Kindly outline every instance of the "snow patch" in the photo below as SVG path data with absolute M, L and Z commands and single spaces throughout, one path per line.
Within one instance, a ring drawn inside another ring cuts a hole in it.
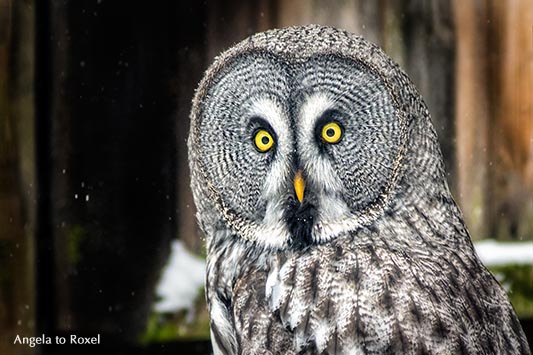
M 494 266 L 510 264 L 533 264 L 533 241 L 513 242 L 502 242 L 488 239 L 490 240 L 482 240 L 474 243 L 475 251 L 485 266 Z
M 163 272 L 162 276 L 156 288 L 156 294 L 160 299 L 155 305 L 155 310 L 162 313 L 173 312 L 185 309 L 188 311 L 188 315 L 192 316 L 194 308 L 194 302 L 204 284 L 205 272 L 205 261 L 189 252 L 180 240 L 172 241 L 171 249 L 171 253 Z

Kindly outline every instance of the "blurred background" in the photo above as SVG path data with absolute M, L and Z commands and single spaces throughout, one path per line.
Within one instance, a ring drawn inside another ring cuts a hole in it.
M 507 290 L 531 340 L 533 313 L 533 6 L 532 0 L 389 0 L 129 1 L 107 0 L 0 0 L 0 354 L 91 354 L 104 348 L 118 354 L 209 353 L 208 322 L 203 293 L 203 239 L 196 226 L 190 191 L 186 149 L 190 105 L 194 90 L 207 66 L 219 52 L 252 33 L 276 27 L 314 23 L 340 27 L 363 36 L 381 46 L 408 73 L 426 100 L 439 136 L 452 192 L 463 212 L 479 254 Z M 102 344 L 90 347 L 44 346 L 32 348 L 12 343 L 17 336 L 44 335 L 101 335 Z

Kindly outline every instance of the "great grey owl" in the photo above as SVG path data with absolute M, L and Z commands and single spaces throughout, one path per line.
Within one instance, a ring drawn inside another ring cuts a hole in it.
M 336 29 L 313 25 L 273 30 L 251 36 L 220 55 L 207 71 L 196 92 L 191 113 L 191 128 L 188 143 L 192 185 L 199 223 L 206 237 L 207 257 L 206 293 L 211 321 L 211 336 L 215 354 L 455 354 L 530 353 L 524 334 L 505 292 L 476 256 L 461 214 L 447 187 L 441 153 L 426 105 L 404 72 L 376 46 L 357 36 Z

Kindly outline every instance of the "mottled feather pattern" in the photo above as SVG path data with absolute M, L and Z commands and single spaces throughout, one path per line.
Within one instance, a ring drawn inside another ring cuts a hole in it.
M 437 138 L 423 100 L 404 72 L 376 46 L 357 36 L 332 28 L 313 25 L 261 32 L 241 42 L 221 54 L 205 74 L 193 102 L 189 148 L 192 187 L 200 225 L 206 237 L 207 255 L 206 295 L 211 319 L 211 334 L 214 354 L 531 354 L 523 332 L 504 290 L 477 258 L 460 211 L 449 192 Z M 344 137 L 339 144 L 326 145 L 318 138 L 322 121 L 336 120 L 344 126 Z M 271 131 L 276 142 L 271 152 L 263 154 L 254 149 L 252 138 L 258 127 Z M 291 180 L 299 168 L 306 178 L 305 201 L 296 202 Z
M 392 214 L 390 221 L 352 235 L 339 238 L 330 243 L 293 253 L 278 252 L 266 257 L 263 250 L 260 257 L 254 257 L 256 250 L 250 245 L 251 253 L 243 253 L 243 259 L 233 261 L 246 268 L 232 270 L 238 274 L 231 283 L 233 299 L 231 310 L 240 349 L 236 353 L 255 354 L 260 349 L 270 349 L 275 353 L 294 354 L 309 350 L 315 353 L 343 354 L 356 353 L 380 354 L 387 353 L 450 353 L 491 354 L 496 349 L 510 354 L 521 348 L 526 352 L 527 344 L 504 333 L 513 334 L 518 322 L 510 305 L 501 307 L 507 303 L 505 294 L 492 276 L 479 263 L 470 245 L 460 245 L 466 252 L 450 251 L 426 241 L 413 230 L 413 236 L 419 239 L 407 247 L 394 240 L 395 235 L 409 228 L 410 221 Z M 226 285 L 213 285 L 209 289 L 224 289 Z M 232 273 L 226 270 L 209 270 L 214 273 Z M 260 347 L 252 352 L 251 344 Z M 424 219 L 424 215 L 417 214 L 415 218 Z M 220 258 L 227 260 L 224 254 Z

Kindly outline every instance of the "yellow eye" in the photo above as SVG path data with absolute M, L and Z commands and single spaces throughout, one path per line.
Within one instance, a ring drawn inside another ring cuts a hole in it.
M 340 141 L 342 137 L 342 133 L 343 133 L 341 128 L 338 124 L 334 122 L 330 122 L 323 126 L 321 134 L 322 138 L 325 142 L 333 144 L 338 142 Z
M 272 136 L 268 131 L 262 129 L 260 130 L 259 130 L 255 133 L 254 142 L 257 149 L 261 152 L 266 152 L 271 149 L 274 144 L 274 140 Z

